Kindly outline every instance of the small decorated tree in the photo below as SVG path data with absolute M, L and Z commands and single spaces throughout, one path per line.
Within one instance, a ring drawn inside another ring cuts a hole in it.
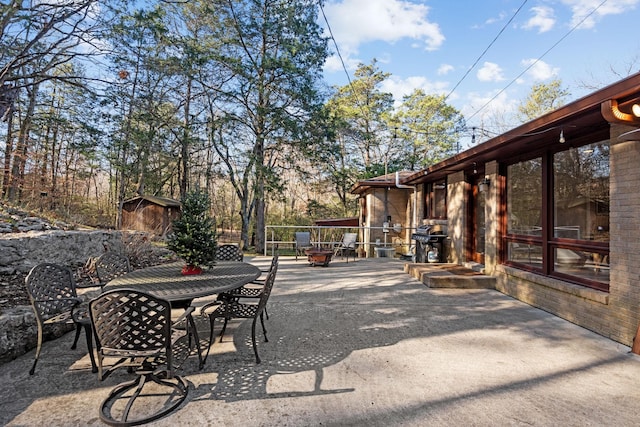
M 201 267 L 214 264 L 217 244 L 217 235 L 213 218 L 209 215 L 210 201 L 207 193 L 197 190 L 186 194 L 182 202 L 182 213 L 180 218 L 172 222 L 172 231 L 167 238 L 167 247 L 184 260 L 188 267 L 194 267 L 201 272 Z

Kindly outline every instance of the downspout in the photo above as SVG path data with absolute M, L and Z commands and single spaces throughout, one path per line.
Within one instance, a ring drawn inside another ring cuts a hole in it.
M 414 202 L 413 200 L 412 224 L 409 225 L 412 229 L 417 227 L 417 185 L 405 185 L 400 183 L 399 171 L 396 171 L 396 180 L 395 184 L 396 188 L 403 189 L 413 189 L 413 196 Z

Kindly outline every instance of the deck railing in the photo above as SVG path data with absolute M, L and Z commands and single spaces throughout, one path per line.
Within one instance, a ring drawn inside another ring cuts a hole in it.
M 400 232 L 386 227 L 361 227 L 339 226 L 304 226 L 296 225 L 292 226 L 280 225 L 267 225 L 265 228 L 265 240 L 264 255 L 273 254 L 276 249 L 282 246 L 295 248 L 295 232 L 302 231 L 309 231 L 311 236 L 311 245 L 324 248 L 333 248 L 341 243 L 343 238 L 343 234 L 347 232 L 358 232 L 358 239 L 356 242 L 356 248 L 362 248 L 367 245 L 372 248 L 377 247 L 395 247 L 402 246 L 404 252 L 408 253 L 411 246 L 411 241 L 404 238 L 399 246 L 397 239 L 394 243 L 390 237 L 388 237 L 389 232 L 393 231 L 395 236 L 399 235 L 410 235 L 414 228 L 407 228 L 401 227 Z M 384 237 L 371 242 L 363 242 L 360 240 L 364 230 L 379 230 Z M 374 250 L 366 251 L 372 253 Z M 406 233 L 407 229 L 411 232 Z

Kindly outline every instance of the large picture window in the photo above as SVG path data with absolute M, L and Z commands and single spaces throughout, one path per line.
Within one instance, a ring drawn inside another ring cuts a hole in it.
M 609 280 L 609 145 L 608 140 L 562 151 L 507 166 L 507 218 L 505 242 L 505 262 L 546 275 L 555 276 L 601 290 L 608 290 Z

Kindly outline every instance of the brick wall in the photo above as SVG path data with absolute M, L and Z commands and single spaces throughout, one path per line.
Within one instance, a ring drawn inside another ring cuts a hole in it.
M 640 141 L 622 142 L 617 140 L 618 135 L 633 128 L 615 125 L 611 128 L 610 161 L 610 268 L 611 268 L 609 293 L 599 291 L 503 266 L 496 266 L 497 283 L 496 288 L 500 291 L 623 344 L 631 346 L 640 321 L 640 196 L 639 192 L 640 174 Z

